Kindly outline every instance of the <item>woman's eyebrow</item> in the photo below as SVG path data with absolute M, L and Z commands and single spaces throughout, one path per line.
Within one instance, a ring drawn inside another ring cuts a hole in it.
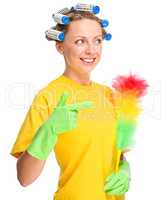
M 94 38 L 101 37 L 102 37 L 102 34 L 98 35 Z
M 89 37 L 78 35 L 74 37 L 78 38 L 77 37 L 83 38 L 87 38 Z M 96 36 L 93 38 L 101 37 L 103 36 L 101 34 Z

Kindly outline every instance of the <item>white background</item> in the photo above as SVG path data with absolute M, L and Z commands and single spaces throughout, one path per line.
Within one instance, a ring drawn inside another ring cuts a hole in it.
M 139 127 L 137 131 L 137 143 L 135 147 L 131 152 L 126 155 L 131 165 L 132 173 L 132 178 L 130 190 L 127 194 L 127 200 L 135 200 L 146 199 L 150 200 L 165 199 L 166 157 L 164 152 L 166 140 L 165 134 L 166 114 L 166 78 L 164 73 L 166 65 L 165 53 L 166 49 L 166 38 L 165 21 L 166 15 L 164 1 L 160 0 L 156 1 L 152 0 L 104 0 L 101 4 L 96 1 L 80 1 L 82 3 L 96 3 L 101 6 L 101 12 L 100 17 L 109 19 L 110 23 L 109 29 L 112 33 L 113 37 L 111 42 L 104 42 L 103 56 L 100 63 L 92 75 L 94 80 L 111 86 L 111 81 L 117 74 L 127 74 L 130 72 L 136 73 L 145 78 L 148 82 L 150 86 L 148 93 L 143 102 L 144 112 L 141 117 L 139 123 Z M 58 1 L 54 0 L 41 1 L 37 0 L 31 0 L 25 1 L 19 0 L 11 1 L 7 0 L 0 4 L 0 95 L 0 199 L 5 200 L 15 199 L 20 200 L 38 199 L 43 200 L 52 200 L 54 191 L 56 190 L 59 172 L 58 166 L 52 154 L 49 158 L 42 174 L 33 184 L 25 188 L 21 187 L 17 181 L 15 165 L 17 160 L 9 155 L 12 146 L 32 99 L 37 91 L 63 72 L 64 68 L 63 58 L 57 53 L 53 42 L 48 42 L 45 38 L 44 31 L 53 25 L 52 13 L 57 10 L 69 5 L 75 5 L 77 1 L 62 0 Z

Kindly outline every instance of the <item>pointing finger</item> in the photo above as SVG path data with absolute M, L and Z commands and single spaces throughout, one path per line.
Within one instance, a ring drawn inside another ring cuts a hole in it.
M 60 97 L 60 99 L 57 105 L 58 106 L 64 106 L 66 102 L 68 97 L 69 97 L 69 93 L 65 91 L 65 93 L 64 91 Z
M 83 109 L 92 107 L 93 103 L 90 101 L 83 101 L 85 102 L 77 103 L 73 104 L 68 106 L 69 109 L 72 110 L 78 110 L 76 111 Z

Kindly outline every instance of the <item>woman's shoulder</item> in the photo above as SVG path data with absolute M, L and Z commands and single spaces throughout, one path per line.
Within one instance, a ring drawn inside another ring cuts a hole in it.
M 101 83 L 97 82 L 94 82 L 94 83 L 98 89 L 99 91 L 100 89 L 100 91 L 103 95 L 104 96 L 111 102 L 114 103 L 114 92 L 112 87 L 106 84 Z
M 61 88 L 57 85 L 60 84 L 60 77 L 58 77 L 54 79 L 49 82 L 37 91 L 35 95 L 34 93 L 34 98 L 32 104 L 41 104 L 39 105 L 47 104 L 47 105 L 51 103 L 51 104 L 55 104 L 56 98 L 55 98 L 58 88 Z
M 101 83 L 97 82 L 94 82 L 94 85 L 99 88 L 109 93 L 112 93 L 113 91 L 112 87 L 106 84 Z

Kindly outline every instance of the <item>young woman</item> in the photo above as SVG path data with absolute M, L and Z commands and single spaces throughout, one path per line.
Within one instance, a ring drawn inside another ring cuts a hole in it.
M 27 186 L 35 181 L 42 171 L 49 153 L 54 150 L 61 171 L 58 184 L 58 188 L 54 196 L 54 200 L 122 200 L 129 186 L 129 167 L 127 161 L 121 162 L 116 176 L 111 176 L 115 170 L 115 166 L 117 161 L 117 150 L 115 146 L 116 134 L 116 117 L 114 105 L 112 98 L 112 90 L 105 86 L 92 81 L 91 78 L 91 73 L 99 62 L 101 58 L 103 39 L 107 36 L 100 19 L 93 13 L 87 10 L 85 10 L 71 9 L 62 13 L 70 18 L 70 22 L 66 25 L 58 23 L 53 29 L 65 34 L 63 41 L 56 40 L 56 50 L 64 57 L 65 63 L 65 68 L 64 73 L 44 87 L 35 97 L 24 121 L 11 152 L 12 155 L 18 158 L 17 165 L 17 176 L 19 181 L 22 186 Z M 50 40 L 55 38 L 52 33 L 46 37 Z

